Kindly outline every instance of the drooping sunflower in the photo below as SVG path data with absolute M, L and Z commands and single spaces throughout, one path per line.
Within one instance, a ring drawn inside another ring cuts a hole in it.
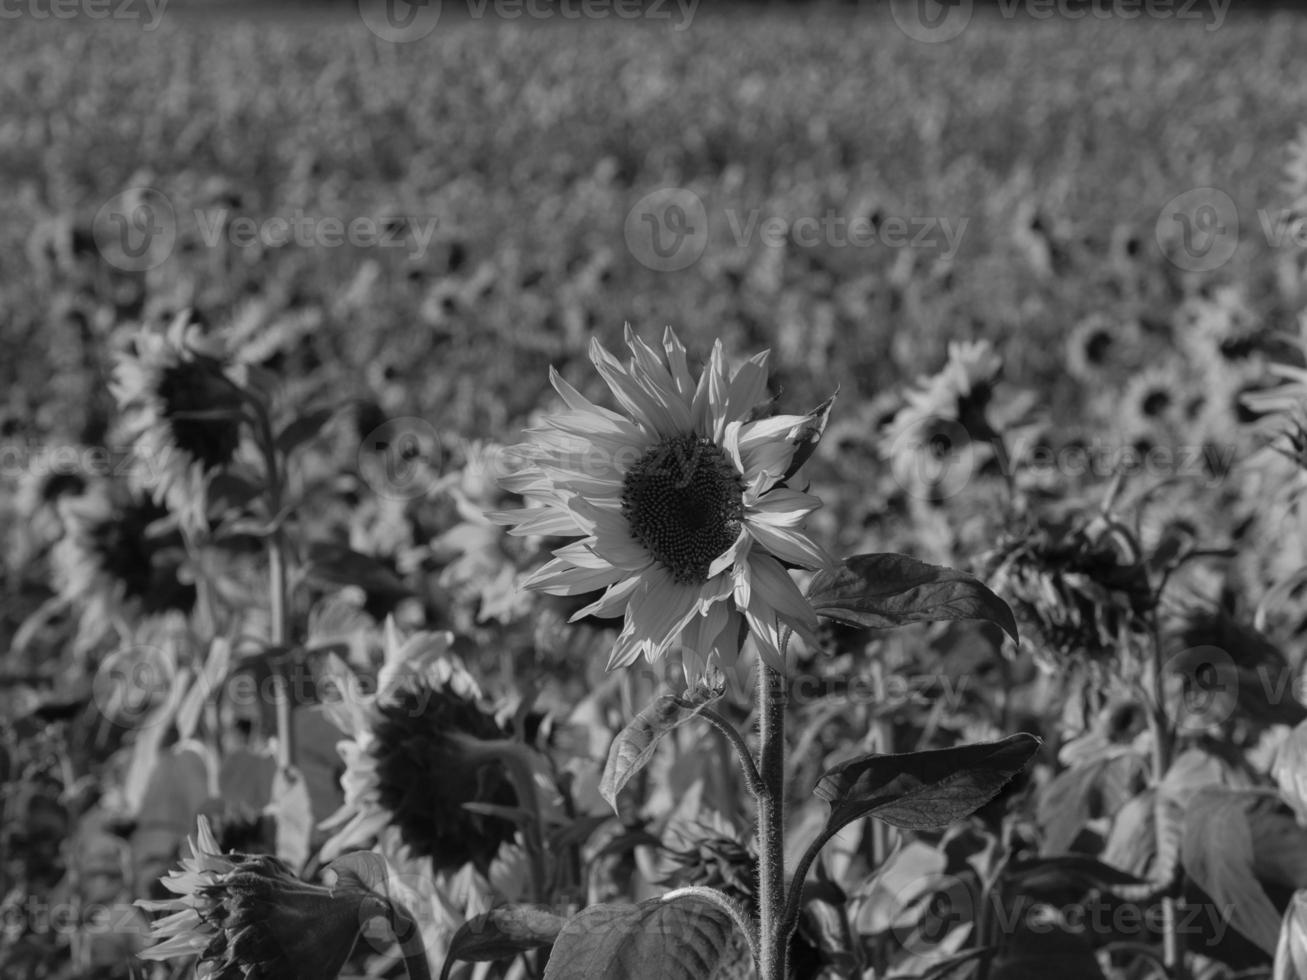
M 803 529 L 805 518 L 821 504 L 817 497 L 785 485 L 805 429 L 805 415 L 752 416 L 766 394 L 768 352 L 756 355 L 731 374 L 719 340 L 697 382 L 689 370 L 686 349 L 669 327 L 661 354 L 626 328 L 631 358 L 625 366 L 597 341 L 591 343 L 590 358 L 626 414 L 596 406 L 551 369 L 551 380 L 568 410 L 548 416 L 515 451 L 524 465 L 501 484 L 539 506 L 489 515 L 518 534 L 576 537 L 525 582 L 526 587 L 557 595 L 577 595 L 603 589 L 603 595 L 571 618 L 626 616 L 609 661 L 609 669 L 632 664 L 643 654 L 651 663 L 678 646 L 688 681 L 695 683 L 711 667 L 734 670 L 746 630 L 765 662 L 782 671 L 781 629 L 788 626 L 806 635 L 816 631 L 816 616 L 781 562 L 809 569 L 824 567 L 831 560 Z
M 163 331 L 145 328 L 134 336 L 131 348 L 118 354 L 110 386 L 123 414 L 124 434 L 132 443 L 137 462 L 132 474 L 136 484 L 152 493 L 154 499 L 178 515 L 186 527 L 206 527 L 206 489 L 212 476 L 234 462 L 242 442 L 243 394 L 246 366 L 230 357 L 223 342 L 205 335 L 188 310 L 183 312 Z
M 199 980 L 316 980 L 337 975 L 347 962 L 365 922 L 388 914 L 384 900 L 355 886 L 331 888 L 302 881 L 282 861 L 268 855 L 222 854 L 205 817 L 199 817 L 197 837 L 187 841 L 192 856 L 180 859 L 181 869 L 170 872 L 161 882 L 177 898 L 137 902 L 144 910 L 171 913 L 153 923 L 152 938 L 158 943 L 138 954 L 144 959 L 161 960 L 197 955 Z
M 183 542 L 175 521 L 162 506 L 142 495 L 119 489 L 121 485 L 99 482 L 91 485 L 83 495 L 61 497 L 56 503 L 65 532 L 52 551 L 53 578 L 62 597 L 77 611 L 79 622 L 79 649 L 95 645 L 116 622 L 171 613 L 189 614 L 197 601 Z
M 1156 604 L 1144 559 L 1100 521 L 1084 525 L 1031 520 L 1003 535 L 995 547 L 978 559 L 982 574 L 996 593 L 1009 602 L 1022 629 L 1022 643 L 1028 646 L 1038 664 L 1052 673 L 1086 665 L 1097 671 L 1108 665 L 1122 666 L 1129 657 L 1133 643 L 1146 632 Z
M 509 739 L 509 733 L 483 704 L 477 683 L 450 651 L 451 633 L 418 633 L 402 642 L 391 619 L 386 626 L 386 661 L 378 677 L 376 693 L 360 698 L 346 697 L 331 708 L 339 725 L 354 737 L 337 745 L 347 769 L 341 780 L 346 802 L 320 826 L 337 832 L 322 847 L 322 860 L 328 861 L 351 848 L 366 845 L 388 827 L 397 828 L 412 854 L 430 859 L 436 871 L 455 871 L 470 862 L 484 873 L 503 845 L 514 841 L 516 826 L 509 819 L 466 808 L 468 803 L 510 808 L 518 803 L 515 787 L 503 764 L 482 748 Z

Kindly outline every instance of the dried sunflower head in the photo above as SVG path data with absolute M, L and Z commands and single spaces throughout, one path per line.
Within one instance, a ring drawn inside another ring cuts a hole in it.
M 1058 671 L 1081 663 L 1102 666 L 1121 661 L 1133 646 L 1132 639 L 1146 630 L 1156 602 L 1145 563 L 1135 549 L 1104 522 L 1087 525 L 1063 525 L 1033 522 L 1003 535 L 997 546 L 981 558 L 982 573 L 996 592 L 1011 604 L 1029 648 L 1043 668 Z

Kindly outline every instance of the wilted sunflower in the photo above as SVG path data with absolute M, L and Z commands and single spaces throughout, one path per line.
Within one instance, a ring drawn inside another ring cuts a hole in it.
M 53 577 L 61 595 L 78 612 L 81 637 L 92 646 L 118 618 L 141 615 L 150 616 L 171 612 L 190 613 L 196 600 L 196 589 L 186 569 L 186 551 L 174 520 L 162 506 L 133 492 L 115 492 L 114 485 L 95 483 L 83 495 L 61 497 L 57 504 L 65 534 L 52 551 Z
M 322 860 L 330 860 L 352 847 L 365 845 L 389 825 L 397 828 L 413 854 L 430 858 L 435 870 L 454 871 L 470 862 L 484 873 L 502 845 L 514 839 L 516 828 L 512 820 L 467 809 L 469 803 L 511 808 L 517 805 L 517 793 L 503 763 L 485 746 L 505 742 L 510 735 L 480 703 L 481 694 L 473 678 L 448 650 L 453 638 L 450 633 L 419 633 L 401 643 L 392 620 L 386 628 L 386 661 L 379 674 L 376 693 L 360 699 L 347 697 L 331 707 L 338 724 L 354 737 L 337 745 L 347 767 L 341 781 L 346 803 L 320 825 L 325 829 L 340 828 L 322 848 Z
M 210 477 L 233 462 L 241 443 L 241 424 L 246 405 L 242 389 L 246 368 L 231 359 L 221 341 L 204 335 L 187 310 L 176 317 L 165 331 L 145 329 L 134 335 L 132 349 L 118 354 L 110 386 L 124 416 L 125 434 L 132 442 L 138 463 L 133 475 L 137 482 L 182 519 L 184 527 L 206 527 L 206 490 Z
M 736 666 L 746 625 L 764 661 L 782 671 L 780 632 L 783 624 L 810 635 L 818 626 L 814 613 L 781 561 L 813 570 L 829 563 L 828 555 L 802 530 L 807 515 L 821 505 L 818 497 L 784 486 L 805 430 L 806 416 L 780 415 L 754 420 L 754 411 L 765 398 L 768 352 L 752 357 L 731 375 L 719 340 L 697 383 L 689 370 L 685 348 L 669 328 L 660 354 L 626 328 L 626 342 L 633 356 L 625 366 L 594 340 L 589 356 L 626 414 L 595 406 L 551 369 L 551 382 L 568 407 L 531 431 L 532 440 L 516 448 L 524 467 L 500 483 L 539 506 L 489 515 L 519 535 L 577 537 L 527 580 L 525 586 L 558 595 L 578 595 L 604 588 L 604 594 L 571 618 L 626 616 L 609 660 L 609 668 L 630 665 L 643 654 L 651 663 L 679 644 L 688 681 L 694 683 L 712 665 L 731 672 Z
M 1009 602 L 1035 658 L 1047 670 L 1062 670 L 1085 662 L 1095 666 L 1120 661 L 1135 636 L 1146 631 L 1155 602 L 1144 561 L 1103 525 L 1032 524 L 1003 536 L 996 547 L 980 558 L 981 572 L 994 591 Z
M 699 886 L 715 888 L 742 905 L 752 913 L 757 909 L 758 858 L 756 848 L 740 839 L 724 818 L 710 810 L 703 820 L 689 826 L 674 826 L 668 830 L 668 842 L 661 852 L 660 869 L 663 874 L 657 883 L 672 887 Z
M 282 861 L 268 855 L 222 854 L 204 817 L 199 818 L 197 839 L 187 839 L 191 857 L 181 859 L 181 870 L 173 870 L 161 883 L 178 898 L 136 903 L 144 909 L 172 913 L 153 923 L 152 937 L 158 943 L 138 954 L 145 959 L 160 960 L 199 955 L 199 980 L 320 980 L 338 975 L 351 954 L 362 926 L 371 919 L 388 914 L 386 902 L 371 893 L 354 887 L 330 888 L 301 881 Z

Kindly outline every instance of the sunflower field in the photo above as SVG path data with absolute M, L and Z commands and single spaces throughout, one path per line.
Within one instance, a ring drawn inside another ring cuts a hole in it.
M 884 0 L 710 9 L 696 1 L 481 0 L 260 6 L 203 0 L 4 0 L 0 23 L 0 980 L 1237 980 L 1307 978 L 1307 377 L 1307 79 L 1298 68 L 1307 26 L 1294 11 L 1237 11 L 1219 0 Z

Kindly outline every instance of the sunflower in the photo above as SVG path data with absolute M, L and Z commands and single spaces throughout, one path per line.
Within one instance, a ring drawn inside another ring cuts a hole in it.
M 93 646 L 115 623 L 172 613 L 189 614 L 198 596 L 186 564 L 186 551 L 175 521 L 161 505 L 134 492 L 120 490 L 118 484 L 95 483 L 83 495 L 60 497 L 57 507 L 65 532 L 52 551 L 53 578 L 61 596 L 79 613 L 79 649 Z
M 123 414 L 125 435 L 131 440 L 139 464 L 132 477 L 177 515 L 188 528 L 204 528 L 207 523 L 205 500 L 209 479 L 234 461 L 242 441 L 241 422 L 247 402 L 244 392 L 245 367 L 229 357 L 224 342 L 204 336 L 188 310 L 183 312 L 163 331 L 144 329 L 134 337 L 133 350 L 118 353 L 110 386 Z
M 719 340 L 697 382 L 690 373 L 685 348 L 669 327 L 661 355 L 627 328 L 626 341 L 632 356 L 625 365 L 592 339 L 590 358 L 626 414 L 596 406 L 551 369 L 551 382 L 568 407 L 530 431 L 533 440 L 515 448 L 522 468 L 500 482 L 537 506 L 489 515 L 518 534 L 576 537 L 523 584 L 559 596 L 605 591 L 571 618 L 626 616 L 607 666 L 629 666 L 643 654 L 652 663 L 676 646 L 691 685 L 712 668 L 735 670 L 746 630 L 766 663 L 782 671 L 781 628 L 789 627 L 809 636 L 817 630 L 816 616 L 781 562 L 814 570 L 830 563 L 828 555 L 802 530 L 807 515 L 820 506 L 818 497 L 786 486 L 805 427 L 806 416 L 782 415 L 756 419 L 753 413 L 766 394 L 768 352 L 754 356 L 730 374 Z
M 371 919 L 389 914 L 385 901 L 361 888 L 314 885 L 302 881 L 282 861 L 268 855 L 222 854 L 205 817 L 199 817 L 197 837 L 187 841 L 192 856 L 181 859 L 181 869 L 170 872 L 161 883 L 178 898 L 137 902 L 145 910 L 171 913 L 153 923 L 152 937 L 158 943 L 138 954 L 144 959 L 161 960 L 198 955 L 200 980 L 314 980 L 337 976 L 350 956 L 362 926 Z
M 985 417 L 1003 361 L 987 340 L 967 342 L 949 342 L 946 366 L 937 374 L 919 379 L 917 388 L 906 393 L 906 404 L 895 416 L 887 431 L 886 438 L 891 442 L 928 421 L 937 420 L 960 423 L 974 437 L 983 438 L 989 435 L 990 425 Z
M 354 737 L 337 745 L 347 767 L 341 782 L 346 801 L 337 812 L 322 822 L 323 829 L 338 829 L 321 849 L 324 862 L 377 837 L 387 827 L 397 827 L 412 854 L 429 858 L 438 871 L 455 871 L 470 862 L 484 873 L 503 845 L 514 841 L 516 826 L 505 818 L 467 808 L 466 803 L 511 808 L 517 805 L 517 793 L 503 764 L 481 749 L 485 744 L 503 742 L 510 734 L 481 703 L 481 694 L 473 678 L 449 650 L 453 634 L 421 632 L 402 642 L 391 619 L 386 626 L 386 659 L 378 677 L 376 693 L 363 698 L 342 700 L 332 707 L 337 723 Z
M 1028 644 L 1038 664 L 1049 671 L 1065 670 L 1085 661 L 1092 667 L 1123 663 L 1133 638 L 1146 632 L 1155 603 L 1145 563 L 1101 521 L 1090 525 L 1064 525 L 1033 521 L 1002 536 L 996 547 L 979 558 L 982 574 L 996 593 L 1008 601 L 1022 628 L 1022 644 Z
M 881 453 L 891 461 L 896 480 L 914 496 L 948 497 L 975 468 L 977 447 L 997 436 L 987 413 L 1003 362 L 987 340 L 974 342 L 950 342 L 946 366 L 937 374 L 918 379 L 917 387 L 906 392 L 906 402 L 886 427 L 881 438 Z
M 1093 313 L 1080 320 L 1068 333 L 1065 349 L 1065 363 L 1069 374 L 1086 383 L 1095 383 L 1105 379 L 1120 357 L 1122 349 L 1136 343 L 1138 339 L 1138 326 L 1132 322 L 1121 323 L 1103 313 Z

